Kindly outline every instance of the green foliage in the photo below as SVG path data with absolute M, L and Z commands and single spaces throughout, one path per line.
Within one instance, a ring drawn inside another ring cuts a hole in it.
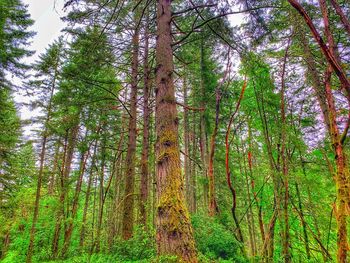
M 240 246 L 238 242 L 234 239 L 234 234 L 223 225 L 218 222 L 215 218 L 206 217 L 204 216 L 194 215 L 192 218 L 192 222 L 194 230 L 195 238 L 198 251 L 205 257 L 211 260 L 230 260 L 236 262 L 246 262 L 244 258 L 240 254 Z
M 31 20 L 26 8 L 21 0 L 0 0 L 0 86 L 5 85 L 5 71 L 9 71 L 13 74 L 18 75 L 24 71 L 22 70 L 28 67 L 19 60 L 22 58 L 30 55 L 34 52 L 29 51 L 24 47 L 28 45 L 28 39 L 33 36 L 33 32 L 28 31 L 28 27 L 32 25 L 35 21 Z M 9 83 L 6 83 L 9 86 L 13 86 Z
M 155 246 L 154 237 L 150 231 L 145 231 L 143 227 L 137 226 L 134 231 L 133 237 L 128 240 L 122 240 L 120 239 L 116 241 L 114 246 L 112 250 L 114 255 L 115 253 L 119 260 L 136 260 L 149 259 L 155 256 L 156 251 Z

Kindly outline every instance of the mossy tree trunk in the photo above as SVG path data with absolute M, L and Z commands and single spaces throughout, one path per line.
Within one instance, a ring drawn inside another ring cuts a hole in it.
M 198 262 L 194 239 L 188 211 L 185 202 L 183 187 L 183 179 L 181 173 L 179 144 L 178 141 L 178 120 L 175 97 L 175 91 L 173 79 L 173 61 L 171 31 L 171 1 L 167 0 L 158 0 L 157 7 L 157 32 L 156 57 L 156 137 L 157 187 L 157 192 L 156 231 L 157 249 L 159 255 L 177 255 L 178 261 L 187 262 Z

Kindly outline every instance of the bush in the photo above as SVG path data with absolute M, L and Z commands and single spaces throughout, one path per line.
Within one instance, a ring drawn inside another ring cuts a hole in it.
M 212 260 L 220 260 L 220 262 L 224 262 L 224 260 L 228 260 L 231 262 L 247 262 L 241 255 L 240 250 L 240 244 L 236 241 L 232 232 L 228 230 L 225 226 L 219 223 L 213 218 L 205 217 L 197 215 L 192 216 L 192 221 L 197 248 L 200 254 L 200 258 L 201 262 L 209 262 Z M 207 258 L 209 261 L 206 261 Z
M 122 262 L 137 260 L 151 259 L 151 258 L 155 257 L 156 253 L 156 249 L 155 245 L 154 236 L 150 231 L 147 232 L 143 227 L 139 226 L 134 230 L 134 236 L 128 240 L 124 240 L 120 239 L 116 241 L 115 245 L 112 251 L 113 254 L 118 255 L 118 259 Z

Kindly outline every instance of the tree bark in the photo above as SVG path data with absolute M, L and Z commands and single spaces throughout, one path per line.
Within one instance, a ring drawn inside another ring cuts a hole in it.
M 173 62 L 171 30 L 171 1 L 167 0 L 158 0 L 157 7 L 157 31 L 156 54 L 156 131 L 157 138 L 156 143 L 157 187 L 157 197 L 158 201 L 156 221 L 156 235 L 158 255 L 176 255 L 179 261 L 190 262 L 198 262 L 194 239 L 188 211 L 186 206 L 183 188 L 183 179 L 181 174 L 179 145 L 178 140 L 178 119 L 176 106 L 175 91 L 173 80 L 173 73 L 174 69 Z

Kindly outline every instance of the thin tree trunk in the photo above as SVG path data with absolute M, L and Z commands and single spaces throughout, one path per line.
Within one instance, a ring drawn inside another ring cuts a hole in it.
M 204 207 L 208 207 L 208 197 L 209 191 L 207 179 L 208 179 L 208 166 L 207 143 L 207 133 L 205 113 L 204 111 L 201 111 L 200 116 L 200 142 L 199 140 L 200 146 L 200 154 L 202 163 L 203 179 L 204 177 L 203 184 L 203 199 Z M 204 73 L 205 75 L 204 54 L 204 38 L 203 33 L 201 33 L 200 62 L 201 77 L 200 82 L 201 96 L 200 107 L 205 109 L 205 101 L 206 95 Z
M 56 143 L 56 146 L 54 155 L 53 166 L 52 170 L 50 174 L 48 185 L 48 194 L 52 196 L 54 193 L 54 188 L 56 183 L 58 170 L 58 164 L 60 156 L 60 149 L 61 139 L 59 138 Z
M 330 1 L 336 12 L 339 16 L 341 21 L 342 22 L 345 29 L 349 35 L 350 37 L 350 24 L 349 20 L 346 15 L 341 8 L 336 0 L 330 0 Z
M 158 255 L 176 255 L 179 261 L 190 262 L 198 262 L 194 239 L 188 211 L 186 205 L 183 188 L 183 179 L 181 174 L 179 145 L 178 140 L 178 120 L 175 96 L 175 89 L 173 81 L 173 75 L 174 67 L 173 62 L 171 30 L 171 1 L 167 0 L 158 0 L 157 9 L 157 32 L 156 55 L 156 133 L 157 137 L 156 146 L 157 182 L 157 198 L 158 202 L 156 224 L 156 235 Z
M 189 117 L 188 108 L 184 106 L 184 118 L 183 122 L 184 144 L 184 165 L 185 189 L 186 201 L 189 207 L 190 212 L 193 212 L 191 206 L 191 201 L 192 191 L 194 191 L 191 184 L 191 180 L 193 175 L 191 173 L 191 169 L 190 165 L 191 165 L 189 156 L 190 138 Z M 183 90 L 184 104 L 188 106 L 188 92 L 187 81 L 185 78 L 183 81 Z
M 284 262 L 291 262 L 290 244 L 289 221 L 288 210 L 289 194 L 288 169 L 286 151 L 286 125 L 285 102 L 285 77 L 286 65 L 288 57 L 288 52 L 290 44 L 291 39 L 289 39 L 287 49 L 286 47 L 285 54 L 283 60 L 281 82 L 281 91 L 280 93 L 281 101 L 280 105 L 281 109 L 281 143 L 282 171 L 284 182 L 284 208 L 284 227 L 283 250 Z
M 147 210 L 147 205 L 149 193 L 149 168 L 148 164 L 149 160 L 149 139 L 150 117 L 149 98 L 151 81 L 150 83 L 150 70 L 148 58 L 149 54 L 149 13 L 147 9 L 146 14 L 146 19 L 144 37 L 144 46 L 145 44 L 143 68 L 144 74 L 143 100 L 143 138 L 142 143 L 141 166 L 141 172 L 140 195 L 140 208 L 141 222 L 146 228 L 148 219 Z
M 298 201 L 298 205 L 300 213 L 301 221 L 303 229 L 304 241 L 305 246 L 305 250 L 307 255 L 308 260 L 310 260 L 311 256 L 310 250 L 309 241 L 307 230 L 305 222 L 304 215 L 301 198 L 300 192 L 299 188 L 298 183 L 295 183 L 296 192 Z
M 255 231 L 255 227 L 253 213 L 251 203 L 251 198 L 250 187 L 247 170 L 246 168 L 246 164 L 244 154 L 245 156 L 245 150 L 242 142 L 242 153 L 238 144 L 236 145 L 238 157 L 239 170 L 241 175 L 244 175 L 245 182 L 245 186 L 247 191 L 246 194 L 247 198 L 245 198 L 245 205 L 248 205 L 248 209 L 246 215 L 247 224 L 248 228 L 249 239 L 250 249 L 251 254 L 254 258 L 256 255 L 256 246 Z M 243 156 L 243 163 L 242 165 L 242 160 L 241 156 Z
M 134 216 L 134 198 L 135 164 L 136 140 L 136 131 L 137 125 L 136 121 L 137 115 L 137 106 L 138 72 L 138 64 L 139 42 L 139 34 L 138 21 L 135 13 L 135 26 L 134 33 L 132 39 L 132 57 L 131 74 L 132 78 L 131 82 L 130 103 L 130 112 L 128 140 L 128 147 L 126 157 L 125 189 L 124 196 L 125 197 L 124 204 L 123 214 L 122 231 L 122 237 L 126 240 L 132 237 L 133 232 Z
M 78 208 L 78 204 L 80 192 L 86 165 L 89 153 L 89 149 L 86 153 L 81 153 L 80 167 L 79 170 L 79 177 L 76 184 L 76 187 L 73 199 L 72 207 L 71 212 L 71 218 L 68 223 L 67 228 L 65 229 L 63 246 L 61 252 L 61 256 L 64 258 L 66 255 L 69 247 L 74 225 L 74 220 L 76 216 Z
M 233 121 L 234 122 L 236 115 L 238 112 L 241 102 L 243 98 L 246 87 L 246 80 L 245 80 L 238 100 L 236 105 L 235 110 L 231 116 L 227 127 L 225 139 L 225 144 L 226 148 L 225 155 L 225 159 L 226 177 L 227 183 L 232 195 L 232 206 L 231 210 L 238 234 L 238 239 L 242 244 L 243 246 L 244 242 L 242 231 L 236 215 L 236 207 L 237 203 L 236 198 L 236 191 L 232 184 L 231 177 L 231 172 L 229 166 L 229 148 L 230 150 L 229 140 L 230 132 Z M 242 245 L 242 250 L 244 253 L 244 249 Z
M 60 211 L 58 211 L 58 216 L 56 224 L 54 237 L 53 242 L 53 257 L 56 258 L 57 256 L 59 239 L 61 227 L 62 222 L 65 216 L 65 208 L 66 198 L 68 194 L 69 189 L 68 184 L 69 177 L 71 169 L 71 165 L 73 160 L 73 156 L 76 143 L 76 139 L 79 131 L 78 118 L 75 124 L 67 132 L 67 137 L 65 151 L 63 158 L 64 162 L 61 175 L 61 192 L 59 197 L 60 207 Z M 65 231 L 67 227 L 65 222 Z
M 253 152 L 251 133 L 251 125 L 249 120 L 248 122 L 248 148 L 249 146 L 247 156 L 249 173 L 251 181 L 251 185 L 253 194 L 257 209 L 258 215 L 259 226 L 261 237 L 262 244 L 264 243 L 265 237 L 265 232 L 263 218 L 262 207 L 261 203 L 258 198 L 257 194 L 255 191 L 255 184 L 253 176 L 253 155 L 252 150 Z
M 221 88 L 225 81 L 229 72 L 230 68 L 230 62 L 229 57 L 230 53 L 228 51 L 228 59 L 226 69 L 222 80 L 218 87 L 216 89 L 216 95 L 215 120 L 215 124 L 213 132 L 211 136 L 210 145 L 209 157 L 208 178 L 209 189 L 208 190 L 209 200 L 208 204 L 209 204 L 208 210 L 209 212 L 209 216 L 213 216 L 219 213 L 219 210 L 215 196 L 215 192 L 214 163 L 214 158 L 216 142 L 216 138 L 218 133 L 219 122 L 220 108 L 220 104 L 222 96 L 221 95 Z
M 85 238 L 86 226 L 87 214 L 89 203 L 93 178 L 93 171 L 95 168 L 96 156 L 97 146 L 97 142 L 96 140 L 94 147 L 91 164 L 90 169 L 85 197 L 84 207 L 83 212 L 82 224 L 80 233 L 80 237 L 79 246 L 82 251 L 82 247 L 83 249 Z
M 288 0 L 288 1 L 299 13 L 303 18 L 310 29 L 312 34 L 314 37 L 326 59 L 338 77 L 343 86 L 350 97 L 350 82 L 347 77 L 345 72 L 341 65 L 338 62 L 335 56 L 331 53 L 330 49 L 326 44 L 320 35 L 313 23 L 310 17 L 305 10 L 300 4 L 298 1 L 294 0 Z
M 101 233 L 104 205 L 105 197 L 104 188 L 105 169 L 106 159 L 106 139 L 104 136 L 103 141 L 101 147 L 102 147 L 101 152 L 102 157 L 101 164 L 99 180 L 99 202 L 97 220 L 97 224 L 96 239 L 94 242 L 94 248 L 91 250 L 99 254 L 100 250 Z M 108 189 L 106 189 L 107 193 Z
M 51 117 L 52 105 L 52 98 L 54 94 L 56 87 L 56 82 L 58 71 L 59 55 L 57 58 L 54 76 L 53 75 L 52 86 L 50 92 L 50 97 L 48 103 L 46 119 L 44 125 L 44 129 L 42 143 L 41 147 L 40 160 L 39 170 L 37 183 L 36 194 L 34 209 L 32 225 L 30 233 L 29 245 L 27 253 L 26 262 L 31 263 L 33 254 L 35 234 L 36 230 L 36 226 L 39 214 L 40 198 L 40 194 L 41 190 L 45 159 L 46 151 L 46 147 L 48 136 L 48 125 L 50 121 Z

